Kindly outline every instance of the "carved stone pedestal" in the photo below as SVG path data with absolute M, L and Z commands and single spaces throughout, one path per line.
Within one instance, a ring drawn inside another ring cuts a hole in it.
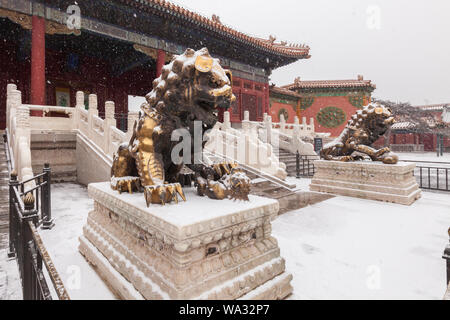
M 413 175 L 415 164 L 401 162 L 395 165 L 387 165 L 382 163 L 365 161 L 357 162 L 350 162 L 328 161 L 320 160 L 314 162 L 316 172 L 310 185 L 310 190 L 313 191 L 329 193 L 346 196 L 396 203 L 406 205 L 410 205 L 421 197 L 421 191 Z
M 110 189 L 109 183 L 89 184 L 89 196 L 95 200 L 94 211 L 90 212 L 79 246 L 80 251 L 117 295 L 123 299 L 238 299 L 283 299 L 293 291 L 290 282 L 293 276 L 285 272 L 285 261 L 280 256 L 280 251 L 276 239 L 271 236 L 271 220 L 278 213 L 278 202 L 272 199 L 250 196 L 250 202 L 225 200 L 219 201 L 197 196 L 193 190 L 186 190 L 187 202 L 165 205 L 152 205 L 147 209 L 143 194 L 120 194 Z

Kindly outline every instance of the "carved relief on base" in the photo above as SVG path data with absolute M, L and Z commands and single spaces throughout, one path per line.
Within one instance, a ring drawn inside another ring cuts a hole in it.
M 219 216 L 213 220 L 202 222 L 203 228 L 192 226 L 195 231 L 184 227 L 177 231 L 172 228 L 160 228 L 165 223 L 145 217 L 145 223 L 139 219 L 137 212 L 123 211 L 107 208 L 104 203 L 117 208 L 122 207 L 119 195 L 113 195 L 118 199 L 100 202 L 95 198 L 94 210 L 90 213 L 81 238 L 79 250 L 93 265 L 102 267 L 95 268 L 101 275 L 119 294 L 122 298 L 130 299 L 130 291 L 121 285 L 124 281 L 131 284 L 146 299 L 235 299 L 251 293 L 256 287 L 259 295 L 265 292 L 265 287 L 257 288 L 263 285 L 272 288 L 265 295 L 275 294 L 276 299 L 282 298 L 291 292 L 290 282 L 291 276 L 285 272 L 285 261 L 281 258 L 277 241 L 271 235 L 270 217 L 278 210 L 269 203 L 229 215 Z M 115 270 L 120 277 L 127 280 L 118 281 L 111 270 Z M 104 260 L 111 266 L 106 268 Z
M 414 174 L 415 164 L 400 163 L 395 165 L 388 165 L 369 161 L 353 162 L 327 161 L 321 160 L 315 162 L 316 172 L 311 182 L 310 189 L 312 191 L 329 193 L 341 195 L 390 202 L 408 205 L 412 204 L 421 197 L 421 191 L 415 179 Z

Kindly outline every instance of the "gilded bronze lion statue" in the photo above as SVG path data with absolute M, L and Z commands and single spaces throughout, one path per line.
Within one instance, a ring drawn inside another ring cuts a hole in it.
M 347 125 L 339 137 L 330 143 L 324 146 L 320 153 L 322 158 L 326 160 L 347 161 L 352 161 L 363 160 L 365 155 L 369 156 L 372 161 L 380 161 L 386 164 L 396 164 L 398 161 L 398 156 L 391 152 L 388 147 L 383 148 L 378 150 L 372 147 L 372 144 L 385 134 L 388 129 L 395 123 L 394 117 L 390 109 L 378 103 L 372 103 L 359 110 L 356 114 L 352 116 Z
M 190 163 L 181 163 L 175 164 L 172 158 L 172 152 L 179 141 L 171 141 L 174 130 L 181 129 L 189 132 L 193 147 L 195 122 L 201 121 L 202 138 L 206 131 L 212 128 L 218 120 L 218 112 L 220 108 L 227 110 L 236 98 L 232 92 L 232 74 L 221 67 L 219 60 L 211 57 L 207 48 L 196 51 L 188 49 L 181 55 L 175 56 L 171 62 L 163 67 L 161 76 L 153 82 L 153 89 L 146 97 L 147 102 L 142 105 L 140 115 L 134 126 L 133 134 L 129 143 L 121 145 L 114 157 L 111 173 L 111 187 L 119 192 L 128 191 L 143 191 L 148 207 L 149 203 L 163 204 L 173 201 L 179 202 L 177 194 L 186 200 L 179 179 L 180 172 L 184 164 L 195 173 L 195 181 L 198 193 L 216 199 L 223 199 L 228 197 L 247 200 L 250 189 L 250 179 L 233 163 L 221 163 L 210 166 L 194 161 L 195 149 L 192 154 Z M 203 138 L 200 143 L 205 143 Z

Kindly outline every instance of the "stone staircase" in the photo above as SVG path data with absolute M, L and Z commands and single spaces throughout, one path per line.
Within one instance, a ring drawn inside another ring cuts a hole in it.
M 76 144 L 77 138 L 75 133 L 53 132 L 48 132 L 42 131 L 40 132 L 36 132 L 31 135 L 31 143 L 30 148 L 31 152 L 33 173 L 38 174 L 42 172 L 45 163 L 49 163 L 51 168 L 52 183 L 71 182 L 77 182 L 77 167 Z
M 299 209 L 334 197 L 332 195 L 313 192 L 306 190 L 291 190 L 283 187 L 259 177 L 247 171 L 247 174 L 252 181 L 251 194 L 278 200 L 280 208 L 278 214 L 280 215 L 290 211 Z
M 277 154 L 280 161 L 281 162 L 285 163 L 286 167 L 286 171 L 289 177 L 290 176 L 296 176 L 296 155 L 285 150 L 280 149 L 275 153 Z
M 6 157 L 5 145 L 2 143 L 0 146 L 0 250 L 7 247 L 8 240 L 9 210 L 9 193 L 8 189 L 9 175 Z

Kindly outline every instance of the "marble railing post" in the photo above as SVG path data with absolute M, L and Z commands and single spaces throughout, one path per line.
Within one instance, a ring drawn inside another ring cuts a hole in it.
M 310 120 L 310 124 L 311 132 L 315 132 L 315 122 L 313 117 L 311 117 Z
M 300 130 L 301 132 L 299 120 L 298 116 L 295 116 L 294 119 L 294 125 L 293 136 L 300 136 Z
M 80 91 L 77 91 L 76 96 L 75 114 L 74 119 L 74 129 L 80 129 L 80 124 L 81 118 L 80 113 L 80 109 L 83 110 L 85 109 L 84 100 L 84 92 Z
M 286 122 L 285 118 L 283 114 L 280 114 L 280 131 L 281 133 L 285 133 L 286 131 Z
M 116 127 L 116 121 L 114 117 L 115 111 L 115 106 L 114 102 L 108 100 L 105 104 L 105 119 L 103 125 L 104 123 L 104 146 L 103 150 L 106 154 L 110 154 L 109 153 L 113 147 L 111 145 L 111 127 Z
M 18 176 L 21 181 L 29 179 L 33 177 L 32 165 L 31 158 L 30 141 L 31 136 L 30 127 L 30 112 L 29 108 L 23 106 L 19 106 L 16 111 L 15 118 L 16 116 L 15 138 L 14 155 L 15 167 L 14 167 L 17 172 Z
M 14 84 L 8 84 L 7 87 L 6 109 L 6 127 L 9 128 L 10 124 L 10 112 L 12 100 L 12 92 L 16 90 L 17 90 L 17 86 Z
M 272 117 L 267 115 L 265 123 L 266 133 L 266 141 L 264 142 L 271 144 L 272 138 Z
M 8 118 L 9 123 L 8 124 L 9 130 L 12 130 L 13 124 L 13 120 L 15 117 L 17 108 L 21 106 L 22 104 L 22 96 L 20 91 L 18 90 L 11 90 L 9 96 L 10 96 L 9 103 L 9 108 L 10 106 L 9 113 L 9 120 Z
M 244 118 L 242 122 L 242 130 L 243 128 L 244 132 L 247 132 L 249 130 L 250 126 L 249 120 L 250 122 L 249 112 L 250 111 L 246 110 L 244 112 Z
M 223 124 L 225 129 L 227 129 L 231 128 L 230 113 L 227 111 L 225 111 L 224 114 L 224 120 Z
M 10 106 L 8 124 L 7 124 L 10 137 L 10 146 L 12 150 L 14 159 L 14 168 L 17 168 L 16 158 L 17 154 L 18 138 L 19 137 L 15 131 L 17 125 L 16 120 L 16 116 L 17 110 L 22 104 L 22 96 L 20 90 L 11 90 L 10 93 L 9 106 Z
M 98 116 L 98 107 L 97 96 L 94 94 L 90 94 L 89 97 L 89 101 L 88 120 L 88 127 L 89 133 L 88 137 L 92 139 L 92 133 L 94 129 L 93 120 L 93 115 Z

